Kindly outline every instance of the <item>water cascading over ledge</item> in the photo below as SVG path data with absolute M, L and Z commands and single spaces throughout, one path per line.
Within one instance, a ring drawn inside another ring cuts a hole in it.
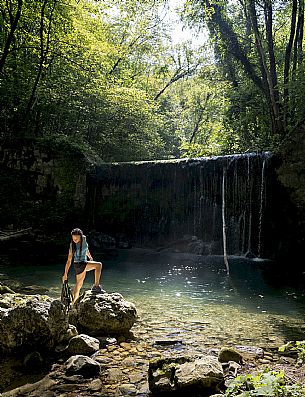
M 274 173 L 269 171 L 272 155 L 268 152 L 204 158 L 146 162 L 115 163 L 99 165 L 89 176 L 87 209 L 91 222 L 91 228 L 113 236 L 125 235 L 136 246 L 163 247 L 174 246 L 188 238 L 195 252 L 205 255 L 214 254 L 223 254 L 224 250 L 223 242 L 225 236 L 227 255 L 254 255 L 260 257 L 270 257 L 274 249 L 270 237 L 276 227 L 276 216 L 273 209 L 274 194 L 273 190 L 274 180 Z

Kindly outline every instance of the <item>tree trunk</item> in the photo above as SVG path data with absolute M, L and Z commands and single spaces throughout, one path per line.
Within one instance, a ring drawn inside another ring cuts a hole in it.
M 267 99 L 270 98 L 270 110 L 272 130 L 273 134 L 281 134 L 283 130 L 280 111 L 279 106 L 277 99 L 277 87 L 274 86 L 274 82 L 269 68 L 267 64 L 266 55 L 263 48 L 259 31 L 255 6 L 254 0 L 250 0 L 248 4 L 249 13 L 254 33 L 257 50 L 267 80 L 268 90 Z M 275 77 L 276 75 L 276 69 L 275 72 Z M 270 26 L 268 29 L 270 30 Z
M 298 63 L 300 65 L 302 62 L 303 41 L 304 35 L 304 0 L 299 0 L 298 15 L 298 19 L 297 23 L 295 39 L 294 38 L 293 59 L 293 68 L 292 66 L 293 74 L 293 79 L 294 81 L 295 74 L 297 67 Z
M 0 242 L 2 242 L 14 240 L 18 239 L 23 238 L 30 235 L 32 231 L 32 228 L 26 228 L 28 229 L 23 229 L 18 231 L 6 233 L 1 233 L 0 236 Z
M 193 130 L 192 135 L 189 141 L 191 143 L 193 143 L 195 140 L 195 138 L 199 128 L 199 126 L 203 118 L 204 112 L 204 111 L 206 108 L 207 104 L 209 100 L 212 95 L 210 92 L 206 97 L 204 106 L 201 106 L 198 104 L 200 106 L 200 110 L 197 121 L 196 122 Z
M 47 56 L 49 52 L 50 39 L 51 27 L 53 15 L 56 5 L 57 0 L 54 0 L 54 3 L 50 13 L 46 45 L 44 45 L 44 33 L 45 25 L 44 23 L 46 7 L 49 0 L 44 0 L 41 11 L 40 18 L 40 28 L 39 32 L 40 40 L 40 58 L 38 70 L 32 89 L 31 95 L 28 102 L 26 112 L 26 117 L 28 117 L 31 112 L 35 102 L 35 98 L 37 89 L 43 73 L 43 70 Z
M 237 35 L 229 24 L 222 16 L 222 8 L 217 4 L 211 3 L 210 0 L 205 0 L 204 3 L 209 9 L 213 8 L 213 11 L 209 25 L 211 30 L 212 30 L 211 24 L 215 24 L 218 28 L 221 35 L 222 39 L 228 47 L 228 51 L 242 64 L 246 73 L 259 89 L 265 92 L 264 84 L 262 80 L 257 74 L 254 67 L 247 56 L 240 43 L 238 39 Z
M 303 59 L 303 48 L 304 28 L 304 0 L 299 0 L 299 32 L 297 40 L 298 42 L 298 56 L 299 64 L 301 64 Z
M 170 79 L 165 85 L 156 95 L 154 98 L 155 101 L 164 93 L 167 88 L 177 81 L 187 76 L 188 76 L 192 75 L 195 71 L 198 65 L 195 65 L 195 66 L 189 69 L 185 70 L 178 69 Z
M 289 109 L 288 110 L 289 95 L 289 77 L 291 58 L 292 49 L 295 35 L 296 33 L 296 28 L 297 6 L 297 0 L 293 0 L 292 3 L 292 10 L 291 23 L 289 40 L 287 44 L 285 54 L 284 77 L 284 122 L 286 126 L 287 124 L 288 115 Z
M 18 25 L 18 23 L 20 19 L 23 0 L 18 0 L 17 12 L 16 13 L 15 18 L 12 14 L 10 9 L 9 11 L 10 15 L 10 30 L 6 41 L 4 47 L 2 55 L 0 59 L 0 74 L 2 73 L 5 63 L 7 57 L 9 53 L 10 47 L 13 40 L 15 31 Z
M 299 0 L 298 15 L 297 25 L 296 30 L 293 47 L 293 55 L 292 76 L 292 80 L 295 86 L 297 79 L 297 70 L 302 64 L 302 47 L 304 32 L 304 0 Z M 296 117 L 297 101 L 296 95 L 294 95 L 294 90 L 290 95 L 290 114 L 291 122 L 294 126 L 297 121 Z
M 270 64 L 270 71 L 272 83 L 272 85 L 274 88 L 274 94 L 275 100 L 278 104 L 279 103 L 279 99 L 278 80 L 277 75 L 275 55 L 274 51 L 273 30 L 273 16 L 272 5 L 270 0 L 266 0 L 265 5 L 265 16 L 266 32 L 268 47 L 269 56 Z

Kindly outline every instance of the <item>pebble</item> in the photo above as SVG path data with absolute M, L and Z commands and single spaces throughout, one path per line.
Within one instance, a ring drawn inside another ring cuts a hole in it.
M 132 347 L 129 343 L 123 342 L 119 345 L 124 349 L 127 350 L 131 350 L 132 348 Z
M 92 391 L 97 391 L 101 389 L 102 387 L 102 383 L 100 379 L 96 379 L 94 380 L 88 385 L 88 389 Z
M 266 359 L 272 361 L 273 361 L 273 355 L 269 353 L 264 353 L 264 359 Z
M 257 360 L 259 363 L 264 364 L 268 364 L 272 361 L 271 360 L 267 359 L 261 359 L 261 358 Z
M 116 350 L 117 350 L 117 345 L 110 345 L 107 347 L 107 351 L 110 352 L 112 352 Z
M 135 362 L 134 358 L 130 357 L 127 357 L 123 359 L 121 364 L 123 365 L 121 366 L 127 367 L 125 366 L 129 367 L 133 367 L 136 366 L 136 362 Z
M 120 338 L 117 344 L 112 344 L 102 348 L 94 357 L 97 362 L 101 365 L 101 374 L 99 378 L 88 380 L 83 384 L 81 379 L 77 380 L 73 383 L 71 378 L 60 378 L 62 383 L 55 387 L 56 396 L 69 397 L 78 397 L 97 396 L 112 397 L 127 396 L 147 397 L 150 395 L 147 378 L 149 360 L 153 358 L 177 356 L 178 351 L 172 346 L 154 346 L 152 341 L 157 338 L 164 339 L 169 330 L 161 328 L 159 334 L 154 329 L 151 333 L 140 329 L 136 333 L 136 340 L 129 341 L 124 338 Z M 204 354 L 213 351 L 217 356 L 219 349 L 219 337 L 211 336 L 205 339 L 199 335 L 197 339 L 191 342 L 188 340 L 184 341 L 185 350 L 183 354 L 193 352 L 197 354 Z M 247 346 L 236 346 L 241 352 L 245 351 L 251 359 L 246 365 L 250 368 L 255 359 L 255 367 L 253 363 L 253 368 L 257 367 L 257 362 L 261 364 L 269 364 L 277 360 L 277 355 L 273 355 L 269 352 L 265 352 L 262 348 Z M 230 363 L 230 370 L 234 373 L 239 371 L 239 365 L 235 363 Z M 286 362 L 290 359 L 286 357 L 280 357 L 280 361 Z M 53 368 L 59 371 L 61 364 Z M 41 396 L 47 397 L 47 393 L 42 393 Z M 181 338 L 180 334 L 173 337 Z M 294 359 L 291 359 L 291 363 L 294 363 Z M 209 341 L 209 339 L 216 339 L 212 341 Z
M 120 369 L 116 368 L 111 368 L 106 371 L 105 375 L 107 378 L 107 382 L 113 383 L 114 382 L 118 383 L 120 381 L 124 378 L 124 375 Z
M 137 394 L 137 390 L 134 385 L 130 384 L 123 384 L 118 387 L 119 391 L 124 395 L 122 396 L 131 395 L 135 395 Z
M 129 375 L 129 381 L 132 383 L 138 383 L 146 379 L 146 374 L 140 373 L 135 373 L 137 374 L 133 374 Z

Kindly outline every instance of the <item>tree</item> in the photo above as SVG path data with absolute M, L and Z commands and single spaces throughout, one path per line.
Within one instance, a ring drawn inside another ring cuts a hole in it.
M 298 93 L 292 89 L 295 85 L 297 78 L 300 82 L 301 75 L 295 72 L 297 67 L 299 71 L 303 70 L 302 55 L 303 30 L 304 20 L 304 0 L 293 0 L 289 2 L 266 0 L 261 1 L 249 0 L 240 0 L 234 4 L 220 0 L 216 1 L 206 0 L 195 0 L 189 3 L 189 19 L 199 22 L 204 17 L 214 42 L 215 54 L 226 76 L 233 83 L 231 97 L 233 107 L 234 91 L 243 92 L 243 86 L 248 79 L 252 84 L 251 91 L 260 93 L 262 98 L 261 105 L 266 107 L 269 117 L 269 126 L 263 122 L 264 128 L 271 129 L 272 133 L 271 139 L 276 142 L 281 136 L 281 140 L 294 126 L 303 120 L 299 117 L 304 114 L 304 105 L 296 100 Z M 244 109 L 239 109 L 241 115 Z
M 7 57 L 8 57 L 11 45 L 14 39 L 15 32 L 17 28 L 20 19 L 23 2 L 23 0 L 18 0 L 16 5 L 13 1 L 9 1 L 11 2 L 6 1 L 3 5 L 4 1 L 1 2 L 1 25 L 3 26 L 1 37 L 1 45 L 2 53 L 0 59 L 0 74 L 2 73 Z

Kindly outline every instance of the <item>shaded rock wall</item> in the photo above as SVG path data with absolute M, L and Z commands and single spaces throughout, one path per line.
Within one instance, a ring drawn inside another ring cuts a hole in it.
M 170 245 L 184 239 L 185 235 L 196 236 L 193 240 L 198 252 L 204 254 L 223 254 L 223 226 L 222 217 L 223 205 L 225 213 L 228 253 L 242 255 L 250 252 L 257 256 L 274 257 L 275 252 L 283 251 L 283 241 L 287 232 L 285 215 L 281 220 L 278 215 L 282 205 L 279 200 L 284 193 L 277 180 L 271 153 L 254 154 L 249 154 L 196 159 L 135 163 L 106 164 L 98 166 L 88 181 L 87 211 L 91 218 L 91 227 L 112 235 L 118 235 L 122 233 L 132 239 L 134 244 L 142 246 Z M 225 194 L 222 193 L 223 185 Z
M 63 146 L 53 147 L 47 141 L 21 140 L 0 142 L 0 182 L 1 204 L 2 210 L 0 220 L 0 228 L 5 228 L 9 226 L 16 229 L 29 226 L 54 229 L 58 228 L 60 224 L 65 222 L 67 214 L 77 209 L 82 211 L 86 201 L 86 177 L 88 164 L 82 153 L 70 150 Z
M 36 263 L 58 262 L 58 256 L 66 255 L 69 239 L 69 231 L 76 226 L 87 230 L 87 216 L 84 210 L 87 190 L 87 173 L 91 166 L 92 162 L 81 149 L 72 145 L 68 141 L 48 138 L 40 139 L 0 140 L 0 231 L 26 229 L 31 227 L 31 233 L 25 238 L 0 243 L 1 252 L 6 255 L 5 262 L 9 257 L 11 264 L 23 262 Z
M 80 150 L 68 144 L 55 143 L 51 140 L 0 141 L 0 229 L 30 227 L 42 230 L 41 242 L 46 255 L 52 257 L 54 248 L 47 250 L 52 234 L 54 243 L 66 244 L 70 228 L 78 226 L 88 232 L 93 229 L 115 236 L 123 235 L 135 245 L 147 247 L 172 247 L 185 249 L 185 240 L 191 252 L 202 254 L 223 254 L 223 231 L 222 210 L 224 205 L 228 254 L 244 255 L 248 253 L 269 258 L 290 256 L 296 251 L 296 245 L 304 240 L 300 232 L 297 207 L 302 208 L 302 190 L 304 186 L 300 183 L 296 201 L 292 199 L 294 179 L 289 177 L 290 163 L 299 170 L 298 163 L 294 164 L 292 148 L 286 162 L 281 161 L 267 153 L 251 154 L 195 159 L 130 163 L 102 164 L 99 159 L 92 160 Z M 280 174 L 283 184 L 279 182 L 277 171 L 279 164 L 285 165 Z M 224 185 L 225 194 L 221 193 Z

